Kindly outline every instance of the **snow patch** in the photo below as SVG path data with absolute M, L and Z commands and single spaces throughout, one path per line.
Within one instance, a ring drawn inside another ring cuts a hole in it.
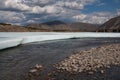
M 33 42 L 41 41 L 50 40 L 62 39 L 75 38 L 91 37 L 120 37 L 120 33 L 103 33 L 87 32 L 0 32 L 0 49 L 3 49 L 16 46 L 22 44 Z M 4 40 L 2 39 L 5 38 Z

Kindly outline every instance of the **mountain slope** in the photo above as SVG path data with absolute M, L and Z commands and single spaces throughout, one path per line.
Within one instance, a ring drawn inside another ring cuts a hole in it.
M 73 23 L 68 24 L 61 21 L 55 20 L 56 21 L 52 21 L 39 24 L 31 24 L 23 27 L 21 26 L 12 25 L 8 24 L 0 24 L 0 32 L 94 32 L 98 29 L 98 25 L 91 24 L 87 23 L 83 23 L 79 22 Z
M 18 26 L 9 24 L 4 24 L 6 23 L 2 24 L 4 23 L 0 24 L 0 32 L 28 32 L 29 30 L 23 27 Z
M 74 30 L 78 30 L 84 32 L 84 31 L 91 32 L 96 31 L 98 29 L 99 25 L 95 24 L 85 23 L 80 22 L 77 22 L 70 24 L 70 27 Z
M 44 25 L 50 25 L 48 26 L 56 25 L 67 24 L 63 22 L 58 20 L 53 20 L 55 21 L 51 21 L 42 23 Z
M 98 28 L 98 32 L 120 32 L 120 16 L 113 18 L 106 22 Z
M 61 21 L 51 21 L 53 22 L 49 22 L 38 24 L 33 24 L 28 26 L 27 28 L 37 30 L 42 30 L 51 31 L 60 32 L 64 31 L 63 32 L 65 31 L 70 32 L 68 31 L 73 32 L 80 32 L 78 31 L 82 32 L 87 31 L 88 32 L 92 32 L 97 30 L 98 29 L 98 25 L 86 23 L 77 22 L 75 23 L 67 24 Z

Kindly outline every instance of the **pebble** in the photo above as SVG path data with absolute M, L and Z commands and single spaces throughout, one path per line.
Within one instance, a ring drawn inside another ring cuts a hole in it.
M 28 72 L 33 73 L 34 73 L 38 71 L 37 69 L 33 69 Z
M 93 49 L 77 52 L 77 53 L 72 55 L 63 61 L 62 61 L 55 65 L 55 66 L 57 69 L 63 71 L 61 70 L 65 71 L 65 70 L 69 72 L 75 72 L 90 71 L 96 71 L 97 69 L 107 67 L 105 68 L 110 68 L 110 65 L 120 65 L 120 44 L 113 44 L 109 45 L 105 45 L 97 48 L 91 48 Z M 104 70 L 102 70 L 99 72 L 104 73 Z
M 93 74 L 93 72 L 89 72 L 89 74 Z
M 38 64 L 36 64 L 35 67 L 38 71 L 39 70 L 43 68 L 43 66 Z
M 104 72 L 104 70 L 99 71 L 103 74 Z
M 37 64 L 32 68 L 31 69 L 29 72 L 32 73 L 36 73 L 42 69 L 44 67 L 41 65 Z

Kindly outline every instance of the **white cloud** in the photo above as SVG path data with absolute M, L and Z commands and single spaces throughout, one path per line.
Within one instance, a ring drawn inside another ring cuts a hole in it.
M 30 23 L 35 23 L 35 20 L 29 20 L 25 23 L 32 24 Z
M 62 12 L 62 8 L 55 6 L 50 5 L 48 6 L 43 7 L 37 6 L 31 7 L 28 12 L 28 13 L 41 14 L 56 14 Z
M 8 11 L 0 11 L 0 19 L 1 19 L 4 21 L 13 23 L 12 22 L 14 23 L 15 22 L 20 22 L 26 19 L 26 17 L 21 13 L 12 12 Z
M 75 1 L 71 0 L 61 0 L 57 2 L 56 5 L 63 7 L 65 7 L 73 9 L 84 9 L 84 6 L 90 4 L 91 4 L 97 0 L 73 0 Z
M 82 14 L 74 16 L 73 15 L 73 19 L 75 19 L 75 21 L 81 22 L 92 23 L 97 24 L 101 24 L 105 22 L 114 16 L 115 15 L 110 14 L 112 13 L 106 12 L 93 12 L 95 13 L 87 14 Z
M 86 18 L 88 16 L 84 14 L 79 14 L 81 15 L 77 15 L 73 16 L 73 18 L 79 21 L 80 20 L 82 20 Z
M 67 2 L 59 1 L 56 5 L 63 7 L 65 7 L 73 9 L 83 9 L 84 7 L 84 5 L 80 3 L 75 2 L 77 1 Z
M 23 3 L 23 0 L 7 0 L 4 2 L 5 8 L 9 8 L 21 10 L 28 10 L 29 8 L 29 6 Z
M 120 9 L 117 9 L 117 15 L 120 16 Z
M 102 24 L 108 20 L 109 18 L 108 17 L 96 16 L 90 16 L 92 17 L 87 17 L 89 18 L 83 21 L 85 22 L 97 24 Z
M 66 20 L 71 21 L 77 21 L 93 23 L 103 23 L 109 19 L 112 14 L 105 12 L 99 12 L 87 14 L 84 14 L 80 11 L 86 8 L 85 7 L 86 5 L 90 5 L 97 1 L 99 2 L 99 0 L 0 0 L 0 21 L 4 21 L 11 22 L 24 23 L 37 22 L 49 20 L 56 19 Z M 118 8 L 117 13 L 119 15 L 120 15 L 120 11 Z M 101 3 L 101 5 L 105 5 L 103 4 Z M 37 20 L 34 19 L 37 18 Z
M 52 1 L 50 0 L 4 0 L 6 1 L 1 1 L 0 5 L 1 3 L 2 7 L 1 8 L 10 10 L 14 10 L 18 11 L 16 10 L 22 11 L 26 13 L 35 13 L 33 14 L 37 13 L 35 14 L 49 13 L 59 13 L 60 12 L 62 8 L 59 7 L 54 5 L 55 4 L 49 5 L 41 6 L 48 3 Z
M 45 12 L 45 9 L 38 6 L 34 6 L 36 7 L 30 8 L 32 9 L 28 12 L 33 13 L 41 14 Z
M 5 0 L 0 0 L 0 8 L 3 8 L 4 6 L 4 4 Z
M 31 5 L 35 5 L 33 6 L 37 5 L 41 5 L 44 4 L 42 5 L 48 4 L 55 1 L 56 0 L 23 0 L 25 4 Z
M 60 13 L 62 10 L 62 8 L 55 6 L 46 6 L 45 9 L 47 13 Z
M 46 7 L 47 8 L 47 7 L 52 9 L 52 12 L 54 8 L 55 9 L 57 8 L 49 7 L 47 6 L 51 6 L 51 5 L 56 7 L 56 5 L 62 8 L 66 7 L 76 9 L 83 9 L 85 5 L 90 4 L 91 4 L 97 0 L 73 0 L 75 1 L 71 0 L 65 0 L 67 1 L 63 0 L 2 0 L 4 1 L 0 1 L 0 5 L 2 5 L 2 8 L 17 9 L 15 10 L 27 11 L 25 10 L 29 11 L 33 9 L 32 8 L 40 10 L 40 8 L 42 8 Z M 49 13 L 50 11 L 51 10 L 47 9 L 48 11 Z

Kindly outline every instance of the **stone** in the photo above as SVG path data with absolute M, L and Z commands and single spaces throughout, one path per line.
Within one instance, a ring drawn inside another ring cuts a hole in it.
M 38 71 L 39 70 L 43 68 L 43 66 L 38 64 L 36 64 L 35 67 Z
M 101 47 L 95 48 L 89 49 L 91 50 L 80 51 L 80 54 L 78 51 L 77 53 L 72 55 L 63 61 L 62 61 L 55 66 L 56 68 L 65 71 L 63 70 L 70 72 L 75 72 L 73 71 L 77 72 L 90 71 L 97 71 L 98 69 L 105 68 L 110 68 L 110 65 L 119 65 L 120 63 L 120 44 L 114 44 L 110 45 L 105 45 Z M 99 71 L 102 73 L 104 73 L 104 70 Z
M 39 70 L 35 69 L 32 69 L 28 72 L 33 73 L 35 73 Z
M 99 71 L 103 74 L 104 72 L 104 70 Z
M 91 72 L 90 70 L 89 74 L 93 74 L 92 70 Z

